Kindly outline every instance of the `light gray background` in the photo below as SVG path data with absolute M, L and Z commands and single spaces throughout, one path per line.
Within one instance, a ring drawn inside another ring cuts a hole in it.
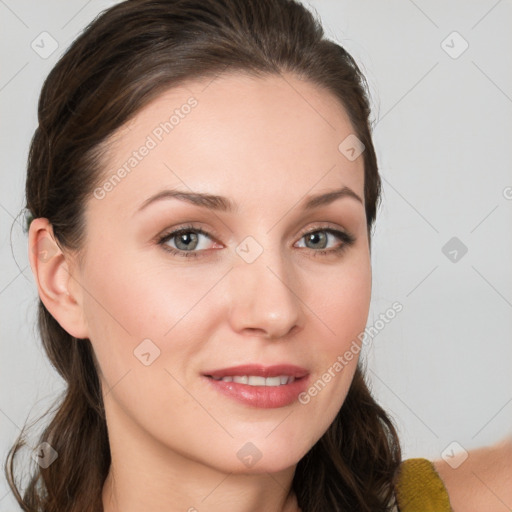
M 383 197 L 373 243 L 373 301 L 369 319 L 369 326 L 395 301 L 403 303 L 403 311 L 381 331 L 365 349 L 368 371 L 376 396 L 395 419 L 401 435 L 405 456 L 439 457 L 454 440 L 466 449 L 495 442 L 512 433 L 512 314 L 512 152 L 512 68 L 510 59 L 512 6 L 510 1 L 445 1 L 312 0 L 307 3 L 319 12 L 328 35 L 346 47 L 360 64 L 369 81 L 373 97 L 375 125 L 374 137 L 384 184 Z M 37 100 L 43 80 L 66 47 L 98 12 L 116 2 L 92 0 L 55 1 L 0 0 L 1 48 L 0 103 L 1 112 L 0 275 L 1 378 L 0 382 L 1 463 L 24 422 L 42 413 L 64 386 L 45 358 L 35 331 L 36 289 L 27 259 L 26 238 L 15 218 L 23 206 L 26 157 L 30 139 L 37 124 Z M 58 42 L 58 49 L 44 60 L 30 46 L 44 30 Z M 457 237 L 469 251 L 453 263 L 441 250 L 452 237 Z M 0 511 L 15 509 L 2 474 L 0 492 Z M 462 50 L 465 40 L 469 46 L 460 56 L 452 58 Z

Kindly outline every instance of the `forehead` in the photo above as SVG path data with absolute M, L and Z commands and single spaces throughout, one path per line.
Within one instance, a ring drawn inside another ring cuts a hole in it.
M 217 77 L 193 81 L 167 90 L 147 105 L 111 137 L 101 184 L 107 181 L 117 173 L 123 175 L 108 192 L 108 200 L 114 207 L 125 201 L 136 208 L 146 197 L 159 189 L 180 187 L 197 191 L 230 195 L 233 199 L 261 201 L 264 197 L 275 199 L 271 192 L 289 192 L 290 200 L 297 199 L 308 191 L 319 191 L 348 186 L 363 197 L 364 175 L 363 156 L 350 160 L 340 148 L 341 143 L 355 133 L 344 107 L 332 94 L 316 85 L 290 74 L 257 77 L 244 74 L 225 74 Z

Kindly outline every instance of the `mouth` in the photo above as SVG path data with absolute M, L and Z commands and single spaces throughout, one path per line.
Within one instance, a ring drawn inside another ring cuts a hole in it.
M 306 387 L 309 373 L 306 369 L 293 365 L 273 365 L 272 366 L 246 365 L 209 371 L 205 372 L 203 376 L 216 391 L 240 403 L 259 408 L 274 408 L 286 406 L 296 401 L 297 397 Z

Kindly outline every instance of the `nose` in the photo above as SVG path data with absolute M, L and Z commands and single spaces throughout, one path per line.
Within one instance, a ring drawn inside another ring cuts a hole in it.
M 293 332 L 302 329 L 304 320 L 304 304 L 300 296 L 299 284 L 290 264 L 276 250 L 271 256 L 270 251 L 266 250 L 253 262 L 238 261 L 229 276 L 229 317 L 231 326 L 235 332 L 247 335 L 255 335 L 268 339 L 277 339 L 285 337 Z

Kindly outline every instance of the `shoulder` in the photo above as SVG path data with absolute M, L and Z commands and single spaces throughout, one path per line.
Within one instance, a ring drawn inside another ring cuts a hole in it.
M 449 493 L 451 504 L 455 512 L 501 512 L 505 510 L 512 510 L 512 437 L 492 445 L 470 450 L 467 454 L 467 458 L 459 465 L 453 467 L 442 459 L 433 461 L 434 466 L 441 477 Z
M 395 494 L 399 512 L 452 512 L 447 490 L 442 480 L 431 461 L 423 458 L 412 458 L 406 460 L 401 463 L 395 486 Z

